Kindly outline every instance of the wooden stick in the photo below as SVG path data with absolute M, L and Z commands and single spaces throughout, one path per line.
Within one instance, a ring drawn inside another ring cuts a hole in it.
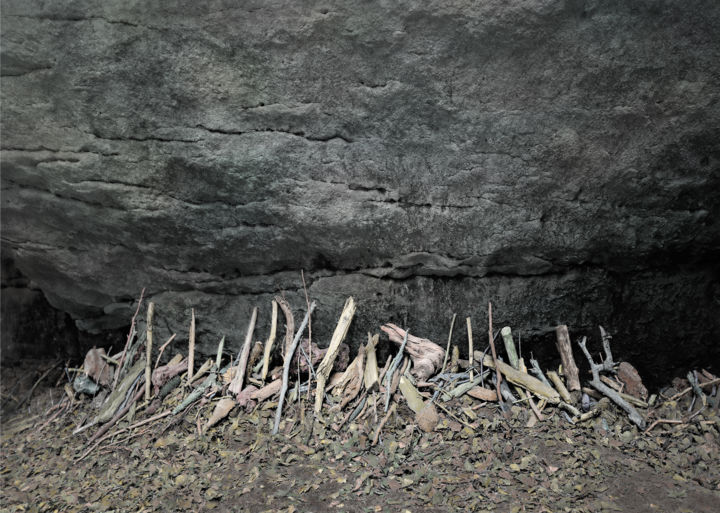
M 497 373 L 505 376 L 509 382 L 523 387 L 554 404 L 560 402 L 561 398 L 558 392 L 551 387 L 549 387 L 536 378 L 522 372 L 499 360 L 494 362 L 489 355 L 485 355 L 484 360 L 481 352 L 477 351 L 474 356 L 479 360 L 482 360 L 485 366 L 496 369 Z
M 561 358 L 563 371 L 567 381 L 569 391 L 579 391 L 581 388 L 579 377 L 579 372 L 572 352 L 572 348 L 567 326 L 565 325 L 560 325 L 556 327 L 556 345 Z
M 261 381 L 264 383 L 266 379 L 269 368 L 270 357 L 271 351 L 276 337 L 278 310 L 278 303 L 273 300 L 272 303 L 272 316 L 270 333 L 265 343 L 261 377 Z
M 450 348 L 452 337 L 453 329 L 457 313 L 453 313 L 453 316 L 451 322 L 446 349 L 443 364 L 440 371 L 440 374 L 444 373 L 447 363 L 448 357 L 450 352 Z
M 508 325 L 502 328 L 501 333 L 508 358 L 510 364 L 513 368 L 517 369 L 519 368 L 518 357 L 515 346 L 513 338 L 511 329 Z
M 493 327 L 492 318 L 492 306 L 491 302 L 488 303 L 489 337 L 489 343 L 491 348 L 492 360 L 494 364 L 494 368 L 497 369 L 498 359 L 497 361 L 496 351 L 494 343 Z M 502 376 L 500 371 L 496 372 L 497 376 L 496 383 L 496 390 L 498 399 L 502 404 L 502 393 L 501 388 Z
M 291 344 L 287 352 L 284 356 L 283 373 L 279 398 L 275 416 L 274 425 L 272 431 L 273 436 L 278 432 L 282 411 L 285 396 L 287 391 L 289 378 L 289 372 L 292 358 L 305 328 L 309 321 L 309 319 L 316 306 L 316 302 L 313 302 L 307 312 L 302 323 Z
M 218 369 L 221 367 L 223 351 L 224 349 L 225 340 L 225 336 L 223 335 L 218 345 L 216 360 L 215 364 Z
M 356 306 L 353 298 L 349 297 L 346 302 L 339 321 L 334 332 L 327 352 L 318 367 L 316 373 L 316 391 L 314 411 L 316 415 L 319 415 L 324 398 L 325 388 L 326 382 L 331 370 L 340 345 L 346 335 L 356 310 Z
M 294 336 L 294 319 L 292 311 L 288 302 L 282 296 L 275 296 L 275 300 L 285 315 L 286 321 L 286 329 L 285 342 L 282 349 L 282 354 L 284 357 L 292 343 Z
M 175 333 L 171 336 L 170 336 L 168 340 L 160 347 L 158 356 L 155 363 L 154 368 L 153 370 L 157 369 L 162 355 L 166 347 L 175 339 L 176 335 Z
M 380 433 L 392 414 L 396 412 L 397 403 L 393 403 L 392 405 L 383 418 L 377 428 L 372 440 L 372 444 L 373 446 L 377 444 L 379 439 Z
M 308 324 L 308 381 L 307 398 L 308 402 L 310 399 L 312 384 L 312 376 L 313 372 L 312 365 L 312 340 L 311 319 L 309 319 Z M 306 285 L 304 276 L 304 272 L 301 268 L 301 277 L 303 285 L 304 293 L 306 301 L 306 306 L 309 311 L 310 303 Z M 298 362 L 299 365 L 299 359 Z
M 473 347 L 472 329 L 471 322 L 471 318 L 467 316 L 466 320 L 469 351 L 469 378 L 471 381 L 474 379 L 473 364 L 474 366 Z
M 135 320 L 139 311 L 144 296 L 145 288 L 142 288 L 141 292 L 137 307 L 131 321 L 131 327 L 118 365 L 115 373 L 115 377 L 112 389 L 114 390 L 117 386 L 119 378 L 124 362 L 128 348 L 133 337 L 135 333 Z
M 189 343 L 188 366 L 188 372 L 187 370 L 188 378 L 188 385 L 191 385 L 192 383 L 194 368 L 195 337 L 195 320 L 194 307 L 191 310 L 191 322 L 189 334 Z
M 547 376 L 552 382 L 556 390 L 557 390 L 564 401 L 570 403 L 572 402 L 572 398 L 562 381 L 558 374 L 554 371 L 547 372 Z
M 148 306 L 146 325 L 146 357 L 145 380 L 145 401 L 150 401 L 151 395 L 152 355 L 153 329 L 154 302 L 150 302 Z
M 254 306 L 248 327 L 243 347 L 240 355 L 240 359 L 236 369 L 235 377 L 228 390 L 237 395 L 242 391 L 245 377 L 247 364 L 252 343 L 252 338 L 257 318 L 258 308 Z
M 369 332 L 368 335 L 368 343 L 366 346 L 366 363 L 364 371 L 364 384 L 365 388 L 368 392 L 372 392 L 379 387 L 379 382 L 377 360 L 375 348 L 379 340 L 379 335 L 372 336 Z

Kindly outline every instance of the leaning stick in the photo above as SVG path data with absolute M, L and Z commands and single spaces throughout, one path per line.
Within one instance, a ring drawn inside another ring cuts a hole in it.
M 558 374 L 554 371 L 548 371 L 547 375 L 554 385 L 555 388 L 559 393 L 563 400 L 569 403 L 572 402 L 572 398 L 569 392 L 563 383 L 561 379 Z
M 314 410 L 316 415 L 319 415 L 324 398 L 326 382 L 328 378 L 338 352 L 339 347 L 346 335 L 356 310 L 356 306 L 353 298 L 349 297 L 346 301 L 342 313 L 332 337 L 331 341 L 326 354 L 316 370 L 316 392 Z
M 141 290 L 140 296 L 136 310 L 132 318 L 131 323 L 131 327 L 118 365 L 116 371 L 112 389 L 113 390 L 117 387 L 119 376 L 123 367 L 124 362 L 128 348 L 133 337 L 135 333 L 135 320 L 139 311 L 144 296 L 145 288 Z
M 477 351 L 474 356 L 480 361 L 482 361 L 485 366 L 496 369 L 498 376 L 498 382 L 500 379 L 500 375 L 504 375 L 507 380 L 516 385 L 523 387 L 551 403 L 554 404 L 561 402 L 561 397 L 559 393 L 551 387 L 549 387 L 538 379 L 526 373 L 520 371 L 501 361 L 493 361 L 489 355 L 485 355 L 484 360 L 482 353 Z
M 309 402 L 310 396 L 312 384 L 312 377 L 314 372 L 312 368 L 312 323 L 310 318 L 308 324 L 308 353 L 309 353 L 307 358 L 308 362 L 308 381 L 307 398 Z M 306 306 L 309 310 L 310 306 L 310 303 L 306 285 L 304 276 L 304 272 L 301 268 L 301 277 L 303 285 L 304 293 L 306 301 Z
M 498 362 L 495 349 L 494 340 L 492 318 L 492 303 L 490 302 L 488 303 L 489 337 L 489 343 L 491 348 L 492 360 L 494 364 L 494 368 L 497 370 L 497 366 Z M 497 377 L 496 384 L 496 388 L 498 399 L 502 404 L 502 392 L 501 387 L 502 377 L 500 372 L 496 371 Z
M 560 325 L 556 327 L 556 345 L 561 358 L 564 373 L 566 377 L 569 391 L 579 391 L 581 388 L 579 377 L 579 372 L 573 356 L 569 333 L 566 325 Z
M 510 364 L 513 368 L 518 369 L 519 367 L 519 359 L 516 350 L 513 338 L 511 329 L 508 325 L 502 328 L 501 333 L 508 358 Z
M 469 351 L 469 378 L 471 381 L 474 379 L 473 364 L 474 366 L 473 349 L 473 342 L 472 333 L 471 318 L 467 316 L 466 320 Z
M 189 341 L 188 372 L 187 370 L 188 378 L 188 385 L 192 384 L 194 365 L 195 339 L 195 320 L 194 307 L 191 311 L 191 322 L 189 334 Z
M 276 337 L 278 310 L 278 303 L 273 300 L 272 303 L 272 316 L 270 333 L 265 343 L 263 361 L 262 365 L 261 380 L 264 384 L 268 371 L 271 351 Z
M 282 411 L 285 396 L 287 391 L 289 378 L 289 372 L 293 355 L 296 349 L 310 317 L 316 306 L 316 302 L 312 302 L 287 352 L 284 356 L 283 373 L 279 399 L 272 431 L 273 436 L 278 432 Z
M 284 298 L 279 296 L 275 296 L 275 300 L 279 306 L 282 310 L 286 318 L 286 331 L 285 342 L 282 349 L 282 353 L 284 356 L 292 343 L 294 335 L 294 318 L 289 304 Z
M 446 349 L 443 364 L 441 368 L 440 374 L 444 374 L 447 363 L 448 357 L 450 352 L 450 348 L 452 337 L 453 329 L 457 313 L 453 313 L 453 316 L 451 322 Z
M 238 364 L 235 371 L 235 376 L 229 388 L 229 391 L 237 395 L 240 393 L 243 387 L 247 364 L 249 356 L 255 326 L 258 312 L 258 308 L 254 306 L 246 334 L 246 336 Z
M 376 431 L 373 437 L 372 444 L 373 446 L 377 444 L 379 439 L 380 433 L 392 414 L 396 411 L 397 403 L 393 403 L 389 410 L 383 418 L 378 426 Z
M 159 362 L 164 351 L 167 346 L 175 339 L 176 335 L 175 333 L 160 347 L 158 356 L 155 363 L 154 370 L 158 368 Z
M 150 401 L 151 395 L 151 379 L 152 371 L 151 367 L 152 361 L 153 325 L 154 303 L 150 302 L 148 306 L 147 314 L 146 351 L 145 385 L 145 401 Z

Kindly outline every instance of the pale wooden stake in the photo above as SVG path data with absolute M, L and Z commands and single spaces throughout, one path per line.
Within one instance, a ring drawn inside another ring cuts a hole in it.
M 471 322 L 471 318 L 467 316 L 466 320 L 469 351 L 469 379 L 472 381 L 474 378 L 474 374 L 473 367 L 474 363 L 473 350 L 473 343 Z
M 264 347 L 263 366 L 262 364 L 261 380 L 264 384 L 269 369 L 270 355 L 276 337 L 278 310 L 278 306 L 277 302 L 273 300 L 272 303 L 272 316 L 270 333 Z
M 147 316 L 146 347 L 146 357 L 145 380 L 145 401 L 150 401 L 151 393 L 152 357 L 153 327 L 154 303 L 150 302 L 148 306 Z
M 194 307 L 191 311 L 191 322 L 189 336 L 189 342 L 188 365 L 188 385 L 191 385 L 193 377 L 194 367 L 195 338 L 195 320 Z
M 252 338 L 257 318 L 258 308 L 254 306 L 252 313 L 243 347 L 240 355 L 240 359 L 235 372 L 235 376 L 228 390 L 236 395 L 240 393 L 243 387 L 247 364 L 252 343 Z
M 509 361 L 510 364 L 513 368 L 518 369 L 518 356 L 516 351 L 511 329 L 509 326 L 504 326 L 501 331 L 501 334 Z
M 353 298 L 349 297 L 344 306 L 342 313 L 332 337 L 328 350 L 316 371 L 316 392 L 314 410 L 316 415 L 319 415 L 324 398 L 325 390 L 325 386 L 336 357 L 339 347 L 346 335 L 356 310 L 356 306 Z

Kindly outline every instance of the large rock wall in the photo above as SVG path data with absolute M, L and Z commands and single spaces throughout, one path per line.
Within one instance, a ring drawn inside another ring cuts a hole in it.
M 169 330 L 185 330 L 190 306 L 197 309 L 202 337 L 209 349 L 224 332 L 237 348 L 252 305 L 263 306 L 261 328 L 268 323 L 270 296 L 282 290 L 299 311 L 305 303 L 298 270 L 305 269 L 310 295 L 320 302 L 314 332 L 320 340 L 330 332 L 347 294 L 361 300 L 355 337 L 390 318 L 406 323 L 417 333 L 443 340 L 453 311 L 475 317 L 481 334 L 488 299 L 496 302 L 496 323 L 510 323 L 529 335 L 544 333 L 558 321 L 586 331 L 601 322 L 616 332 L 620 346 L 654 353 L 657 366 L 676 360 L 675 337 L 683 333 L 689 347 L 679 364 L 702 355 L 718 362 L 719 309 L 720 199 L 720 4 L 713 0 L 682 2 L 644 1 L 331 2 L 259 1 L 162 2 L 6 0 L 2 17 L 2 242 L 19 268 L 41 288 L 53 305 L 70 313 L 82 329 L 97 330 L 128 324 L 131 300 L 146 286 Z

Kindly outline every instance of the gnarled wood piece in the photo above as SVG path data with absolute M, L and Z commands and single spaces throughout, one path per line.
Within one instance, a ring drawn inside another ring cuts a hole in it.
M 412 335 L 408 335 L 405 349 L 412 359 L 413 365 L 412 374 L 420 381 L 425 381 L 434 375 L 442 367 L 445 351 L 439 346 L 430 340 L 418 337 Z M 397 344 L 402 344 L 406 331 L 390 322 L 380 328 L 387 334 L 391 341 Z

